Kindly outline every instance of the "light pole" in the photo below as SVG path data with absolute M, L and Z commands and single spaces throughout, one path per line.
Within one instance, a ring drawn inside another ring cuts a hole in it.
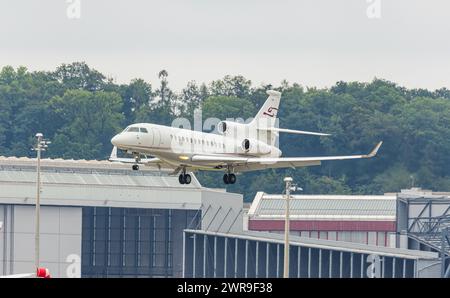
M 32 149 L 37 152 L 37 166 L 36 170 L 37 174 L 36 193 L 36 197 L 35 220 L 35 268 L 37 272 L 39 266 L 40 242 L 39 244 L 40 238 L 40 187 L 41 183 L 40 170 L 40 166 L 41 152 L 46 150 L 51 142 L 47 141 L 48 140 L 43 139 L 43 133 L 37 133 L 36 135 L 37 141 L 36 146 Z
M 285 278 L 289 278 L 289 254 L 290 250 L 289 243 L 290 221 L 290 195 L 291 191 L 294 192 L 297 190 L 303 190 L 294 184 L 292 184 L 293 180 L 291 177 L 286 177 L 284 178 L 285 186 L 286 199 L 285 220 L 285 232 L 284 255 L 284 272 L 283 277 Z
M 290 217 L 289 213 L 290 205 L 289 206 L 290 200 L 290 192 L 291 184 L 293 180 L 291 177 L 286 177 L 285 176 L 284 181 L 286 185 L 286 200 L 285 221 L 285 235 L 284 256 L 284 278 L 289 278 L 289 238 L 290 226 L 289 217 Z

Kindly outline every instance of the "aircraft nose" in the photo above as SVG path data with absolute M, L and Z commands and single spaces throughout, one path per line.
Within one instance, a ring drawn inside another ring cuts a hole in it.
M 119 146 L 121 143 L 121 139 L 122 139 L 120 134 L 115 135 L 111 140 L 111 143 L 115 146 Z

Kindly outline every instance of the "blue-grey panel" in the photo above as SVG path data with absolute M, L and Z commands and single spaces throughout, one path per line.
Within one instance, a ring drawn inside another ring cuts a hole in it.
M 321 197 L 308 196 L 298 197 L 292 196 L 290 203 L 290 211 L 292 216 L 319 216 L 323 215 L 328 216 L 395 216 L 396 208 L 396 201 L 394 196 L 393 199 L 385 199 L 387 198 L 378 199 L 375 197 L 368 198 L 355 196 L 348 196 L 348 199 L 336 196 L 336 198 L 329 196 L 325 198 Z M 285 214 L 285 200 L 282 196 L 276 197 L 273 196 L 261 198 L 253 216 L 280 216 Z

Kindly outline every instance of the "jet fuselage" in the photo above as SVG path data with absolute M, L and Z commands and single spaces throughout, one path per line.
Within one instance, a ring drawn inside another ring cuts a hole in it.
M 111 141 L 114 146 L 129 153 L 138 153 L 157 157 L 175 166 L 181 163 L 187 165 L 195 165 L 191 160 L 192 156 L 198 154 L 216 156 L 229 156 L 231 155 L 239 157 L 243 156 L 248 157 L 279 157 L 283 153 L 276 147 L 265 144 L 261 144 L 258 151 L 247 152 L 243 146 L 243 142 L 249 137 L 238 135 L 233 137 L 212 133 L 207 133 L 179 128 L 147 123 L 138 123 L 129 126 L 122 132 L 113 137 Z M 216 163 L 201 162 L 201 165 L 208 168 L 215 167 Z M 195 166 L 200 165 L 196 161 Z

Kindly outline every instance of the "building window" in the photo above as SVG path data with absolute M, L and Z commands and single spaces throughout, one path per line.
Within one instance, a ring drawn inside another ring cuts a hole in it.
M 182 247 L 173 244 L 173 231 L 174 227 L 173 212 L 183 212 L 185 216 L 176 215 L 177 219 L 184 218 L 177 221 L 177 233 L 182 231 L 192 221 L 196 214 L 189 210 L 147 209 L 123 208 L 93 207 L 83 207 L 82 227 L 82 277 L 141 277 L 174 276 L 174 271 L 173 255 L 176 250 L 178 254 L 182 254 Z M 176 268 L 182 268 L 182 264 L 178 264 Z M 181 270 L 177 276 L 181 275 Z

